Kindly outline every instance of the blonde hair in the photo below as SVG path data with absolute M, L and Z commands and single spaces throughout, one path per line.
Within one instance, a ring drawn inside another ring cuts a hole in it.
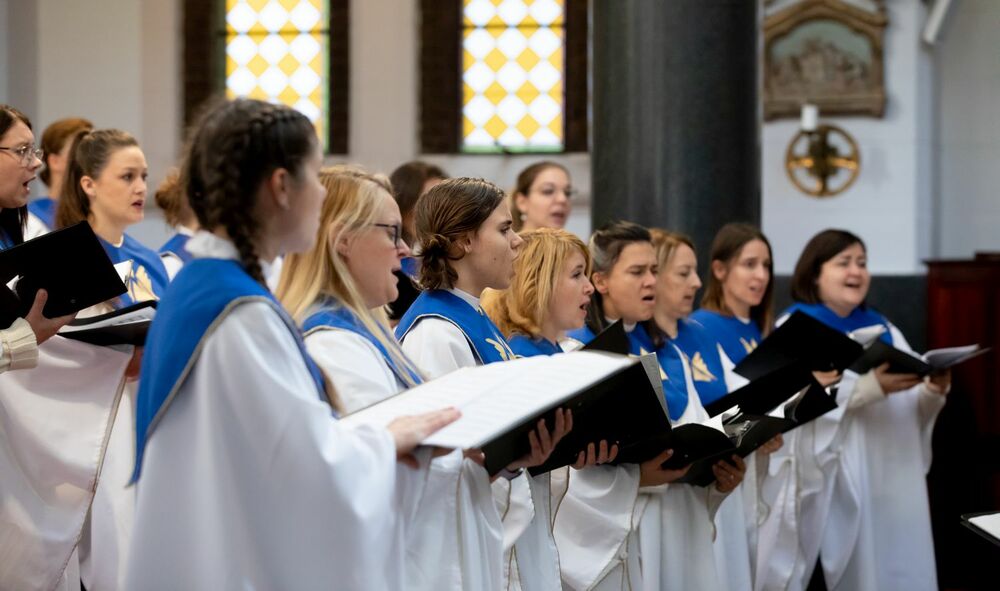
M 651 236 L 657 262 L 660 273 L 666 273 L 667 265 L 680 246 L 687 245 L 694 253 L 696 251 L 693 241 L 686 235 L 657 228 L 650 228 L 649 232 Z M 658 348 L 670 338 L 656 324 L 654 318 L 644 322 L 645 327 L 653 343 Z
M 368 173 L 363 168 L 347 165 L 324 167 L 320 172 L 320 180 L 328 192 L 323 204 L 317 240 L 312 249 L 304 253 L 291 254 L 285 257 L 276 296 L 300 325 L 324 296 L 334 297 L 358 318 L 362 324 L 383 346 L 397 366 L 421 375 L 412 362 L 408 360 L 390 330 L 384 308 L 371 309 L 367 308 L 345 261 L 335 247 L 347 234 L 370 226 L 375 223 L 382 200 L 392 200 L 392 187 L 385 175 Z M 409 387 L 415 386 L 416 382 L 408 375 L 400 376 Z
M 487 289 L 481 300 L 482 307 L 507 338 L 517 332 L 535 338 L 540 337 L 542 324 L 548 313 L 560 275 L 573 253 L 580 253 L 584 258 L 586 275 L 590 274 L 590 254 L 586 245 L 575 235 L 563 229 L 543 228 L 522 233 L 523 243 L 514 264 L 515 274 L 510 287 L 504 290 Z

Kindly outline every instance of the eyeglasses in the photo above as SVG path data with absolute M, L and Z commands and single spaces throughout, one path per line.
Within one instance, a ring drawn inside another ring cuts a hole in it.
M 22 166 L 30 166 L 34 157 L 42 160 L 44 153 L 42 149 L 29 145 L 23 145 L 16 147 L 0 147 L 0 150 L 7 151 L 16 156 Z
M 400 245 L 401 233 L 401 224 L 396 224 L 374 223 L 373 226 L 385 228 L 388 230 L 392 230 L 387 234 L 392 238 L 394 246 L 398 249 Z

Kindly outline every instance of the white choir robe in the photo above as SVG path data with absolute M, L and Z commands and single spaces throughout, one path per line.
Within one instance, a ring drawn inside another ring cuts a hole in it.
M 80 564 L 81 581 L 89 591 L 111 591 L 125 588 L 125 579 L 135 506 L 135 489 L 129 485 L 135 462 L 135 404 L 138 382 L 128 382 L 125 386 L 115 416 L 97 486 L 78 549 Z
M 634 464 L 595 466 L 580 470 L 567 467 L 551 472 L 551 501 L 554 539 L 558 550 L 563 588 L 572 590 L 621 591 L 641 588 L 642 577 L 637 536 L 638 523 L 649 497 L 638 494 L 640 483 L 640 467 Z M 559 345 L 566 351 L 578 350 L 582 345 L 578 340 L 564 339 Z
M 553 532 L 559 555 L 563 588 L 573 590 L 622 591 L 641 588 L 642 577 L 638 537 L 638 525 L 648 502 L 648 496 L 639 494 L 640 468 L 634 464 L 623 464 L 619 466 L 595 466 L 580 470 L 564 468 L 552 472 L 552 490 L 554 519 Z
M 386 589 L 402 558 L 392 554 L 397 519 L 396 504 L 425 474 L 397 464 L 394 438 L 385 428 L 345 428 L 332 418 L 329 406 L 317 396 L 315 384 L 289 330 L 268 303 L 252 302 L 239 305 L 206 336 L 196 362 L 148 441 L 137 491 L 137 503 L 128 574 L 128 589 Z
M 639 523 L 638 535 L 643 587 L 646 591 L 674 589 L 727 589 L 725 572 L 717 560 L 713 542 L 716 532 L 716 520 L 719 507 L 730 495 L 718 492 L 714 483 L 706 487 L 701 487 L 684 484 L 671 484 L 640 488 L 639 493 L 648 500 Z M 689 423 L 698 423 L 722 430 L 721 417 L 710 418 L 701 403 L 692 380 L 690 367 L 682 354 L 688 401 L 684 413 L 673 425 L 678 426 Z
M 489 501 L 491 494 L 488 476 L 482 467 L 466 459 L 459 450 L 432 461 L 424 492 L 402 499 L 400 510 L 405 517 L 399 521 L 397 540 L 400 556 L 407 556 L 394 589 L 435 591 L 449 589 L 497 589 L 501 580 L 502 528 L 499 516 Z M 345 412 L 350 413 L 395 395 L 406 387 L 388 366 L 381 354 L 367 339 L 351 331 L 334 329 L 313 332 L 305 338 L 306 347 L 313 358 L 331 380 Z
M 721 505 L 716 520 L 718 530 L 714 544 L 718 562 L 724 565 L 724 576 L 730 589 L 753 589 L 759 521 L 769 508 L 769 500 L 760 496 L 761 479 L 767 470 L 769 454 L 756 452 L 745 458 L 746 470 L 743 481 Z M 721 345 L 717 345 L 727 387 L 727 391 L 731 393 L 746 384 L 748 380 L 733 371 L 735 365 L 727 356 Z
M 0 589 L 34 590 L 79 589 L 80 574 L 76 549 L 95 494 L 105 479 L 116 411 L 127 412 L 128 402 L 123 400 L 124 372 L 132 355 L 131 347 L 120 349 L 94 346 L 56 336 L 39 346 L 38 368 L 0 374 L 0 496 L 4 501 L 0 509 Z
M 49 233 L 51 230 L 42 220 L 33 213 L 29 212 L 27 222 L 24 233 L 24 240 L 27 241 Z
M 529 591 L 560 589 L 559 558 L 552 532 L 550 479 L 548 474 L 532 477 L 525 472 L 511 480 L 499 478 L 492 483 L 492 490 L 498 515 L 502 517 L 503 530 L 502 589 L 522 589 Z M 478 365 L 477 361 L 465 336 L 456 326 L 445 320 L 431 317 L 422 319 L 408 332 L 402 343 L 403 352 L 430 378 L 438 377 L 460 368 Z M 470 301 L 470 306 L 479 307 L 477 301 Z M 467 294 L 458 292 L 459 297 L 470 298 Z M 476 503 L 485 503 L 484 499 L 476 499 Z M 478 490 L 478 485 L 468 488 Z
M 936 418 L 945 402 L 945 397 L 931 392 L 923 385 L 889 395 L 870 395 L 873 375 L 860 376 L 847 370 L 838 386 L 837 409 L 786 435 L 785 446 L 772 456 L 761 494 L 774 500 L 760 530 L 757 564 L 757 589 L 805 589 L 817 559 L 821 555 L 826 583 L 829 589 L 938 589 L 925 478 L 931 463 L 931 438 Z M 909 345 L 895 326 L 889 325 L 895 348 L 909 351 Z

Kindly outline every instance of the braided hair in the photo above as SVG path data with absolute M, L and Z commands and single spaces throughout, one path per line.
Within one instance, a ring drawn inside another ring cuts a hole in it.
M 209 231 L 223 228 L 238 251 L 241 263 L 248 274 L 261 284 L 265 283 L 255 244 L 261 227 L 256 215 L 256 195 L 261 184 L 278 168 L 286 169 L 294 177 L 298 177 L 307 158 L 316 147 L 317 140 L 313 126 L 304 115 L 288 107 L 251 99 L 239 99 L 220 103 L 208 109 L 194 127 L 182 166 L 180 182 L 201 227 Z

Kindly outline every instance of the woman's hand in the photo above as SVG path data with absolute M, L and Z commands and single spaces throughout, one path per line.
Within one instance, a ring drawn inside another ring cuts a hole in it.
M 133 381 L 139 378 L 144 350 L 144 346 L 136 346 L 132 356 L 125 370 L 125 378 L 129 381 Z
M 821 371 L 816 371 L 812 372 L 814 379 L 824 388 L 836 383 L 842 378 L 841 373 L 835 370 L 825 372 Z
M 594 443 L 589 443 L 586 450 L 579 453 L 577 460 L 572 466 L 575 469 L 581 469 L 610 462 L 614 460 L 617 456 L 619 449 L 617 444 L 612 444 L 609 449 L 608 442 L 602 439 L 596 449 Z
M 927 377 L 926 382 L 929 390 L 936 394 L 945 395 L 948 391 L 951 385 L 952 377 L 952 373 L 950 368 L 948 368 L 939 373 L 934 373 Z
M 777 451 L 783 446 L 783 439 L 782 434 L 779 433 L 758 448 L 758 452 L 763 454 L 768 455 Z
M 567 409 L 557 409 L 555 415 L 555 422 L 554 429 L 550 435 L 544 419 L 540 419 L 535 430 L 529 433 L 530 452 L 519 458 L 505 468 L 513 473 L 521 469 L 541 465 L 547 460 L 558 443 L 572 428 L 572 412 Z
M 43 311 L 47 298 L 47 292 L 43 289 L 39 289 L 36 293 L 34 301 L 32 306 L 25 318 L 34 333 L 37 344 L 41 344 L 56 334 L 60 328 L 72 321 L 76 317 L 76 313 L 51 319 L 44 316 Z
M 663 468 L 663 464 L 673 456 L 674 452 L 672 449 L 668 449 L 657 456 L 640 464 L 640 486 L 656 486 L 677 481 L 687 473 L 691 464 L 678 469 L 667 469 Z
M 716 489 L 722 493 L 728 493 L 735 489 L 742 481 L 746 470 L 746 466 L 742 458 L 734 454 L 731 458 L 732 462 L 726 460 L 722 460 L 716 463 L 712 468 L 713 473 L 716 478 Z
M 398 461 L 414 468 L 420 467 L 416 458 L 411 452 L 425 439 L 435 432 L 458 419 L 462 415 L 456 408 L 447 408 L 441 410 L 417 415 L 400 417 L 391 422 L 387 428 L 394 438 Z
M 889 394 L 909 389 L 921 383 L 922 379 L 919 375 L 910 373 L 909 374 L 889 373 L 889 363 L 886 362 L 873 370 L 875 377 L 884 393 Z

